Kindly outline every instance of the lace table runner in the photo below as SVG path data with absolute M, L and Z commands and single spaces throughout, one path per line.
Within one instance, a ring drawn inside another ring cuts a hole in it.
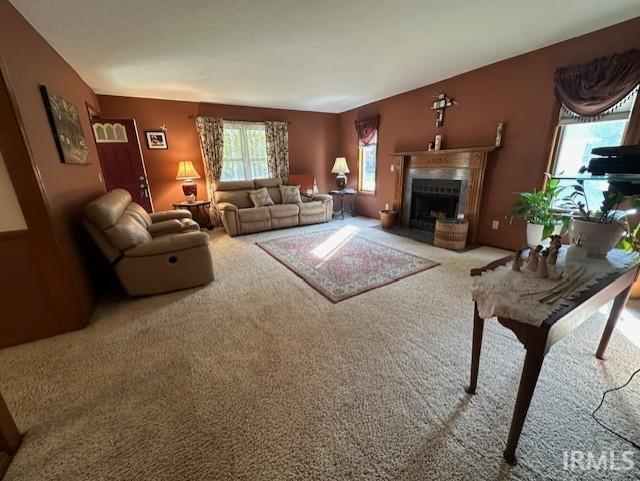
M 575 272 L 582 264 L 586 265 L 586 270 L 578 285 L 568 296 L 549 304 L 539 301 L 546 294 L 532 295 L 522 295 L 548 289 L 558 284 L 561 280 L 543 279 L 535 278 L 535 272 L 527 270 L 524 263 L 521 272 L 512 271 L 511 262 L 492 270 L 486 271 L 473 279 L 472 295 L 481 318 L 485 319 L 496 316 L 506 317 L 511 319 L 538 326 L 550 315 L 568 304 L 586 290 L 607 276 L 616 272 L 623 272 L 636 261 L 637 256 L 620 250 L 612 250 L 605 259 L 588 259 L 578 262 L 574 261 L 566 265 L 565 260 L 566 249 L 563 249 L 558 259 L 557 266 L 558 271 Z

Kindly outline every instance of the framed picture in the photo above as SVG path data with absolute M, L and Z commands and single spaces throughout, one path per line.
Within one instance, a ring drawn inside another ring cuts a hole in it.
M 40 90 L 61 162 L 71 164 L 89 164 L 89 151 L 81 124 L 78 110 L 75 105 L 46 88 L 46 86 L 41 85 Z
M 145 135 L 148 149 L 154 150 L 159 149 L 168 149 L 168 145 L 166 136 L 166 132 L 162 130 L 146 130 Z

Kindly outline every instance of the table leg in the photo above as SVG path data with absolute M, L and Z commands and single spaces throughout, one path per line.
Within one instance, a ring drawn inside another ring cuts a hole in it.
M 509 434 L 506 448 L 503 454 L 506 461 L 511 464 L 516 464 L 516 459 L 515 452 L 517 447 L 522 428 L 526 418 L 530 404 L 545 357 L 544 345 L 537 345 L 529 348 L 527 351 L 522 372 L 518 393 L 515 405 Z
M 10 413 L 1 395 L 0 396 L 0 452 L 5 452 L 11 455 L 16 452 L 20 443 L 20 434 Z
M 596 358 L 603 360 L 606 349 L 617 323 L 630 295 L 632 286 L 631 285 L 616 296 L 612 307 L 596 353 Z
M 355 217 L 356 215 L 356 211 L 355 206 L 356 196 L 354 195 L 352 196 L 351 197 L 351 208 L 350 213 L 352 217 Z
M 343 219 L 344 221 L 344 196 L 340 195 L 337 196 L 340 198 L 340 202 L 339 209 L 338 209 L 335 211 L 334 216 L 336 217 L 340 216 L 342 221 Z
M 475 394 L 477 385 L 477 381 L 482 343 L 484 324 L 484 320 L 478 315 L 477 305 L 474 304 L 474 325 L 473 330 L 472 353 L 471 371 L 470 380 L 470 385 L 466 388 L 466 392 L 470 394 Z

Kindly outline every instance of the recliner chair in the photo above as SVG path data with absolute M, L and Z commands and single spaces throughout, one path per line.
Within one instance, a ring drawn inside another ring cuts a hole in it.
M 152 214 L 148 214 L 140 205 L 133 202 L 129 193 L 123 189 L 114 189 L 86 205 L 83 224 L 100 249 L 112 266 L 125 291 L 132 296 L 155 294 L 207 284 L 214 279 L 212 260 L 209 248 L 209 235 L 200 231 L 198 224 L 192 220 L 190 212 L 183 210 L 165 211 Z

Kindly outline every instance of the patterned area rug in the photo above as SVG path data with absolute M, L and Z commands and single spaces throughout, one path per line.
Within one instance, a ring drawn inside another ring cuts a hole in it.
M 288 236 L 260 242 L 256 244 L 287 267 L 311 286 L 330 300 L 335 303 L 396 281 L 403 278 L 439 265 L 435 262 L 403 252 L 356 235 L 357 229 L 348 226 L 339 230 L 330 229 L 318 232 Z

